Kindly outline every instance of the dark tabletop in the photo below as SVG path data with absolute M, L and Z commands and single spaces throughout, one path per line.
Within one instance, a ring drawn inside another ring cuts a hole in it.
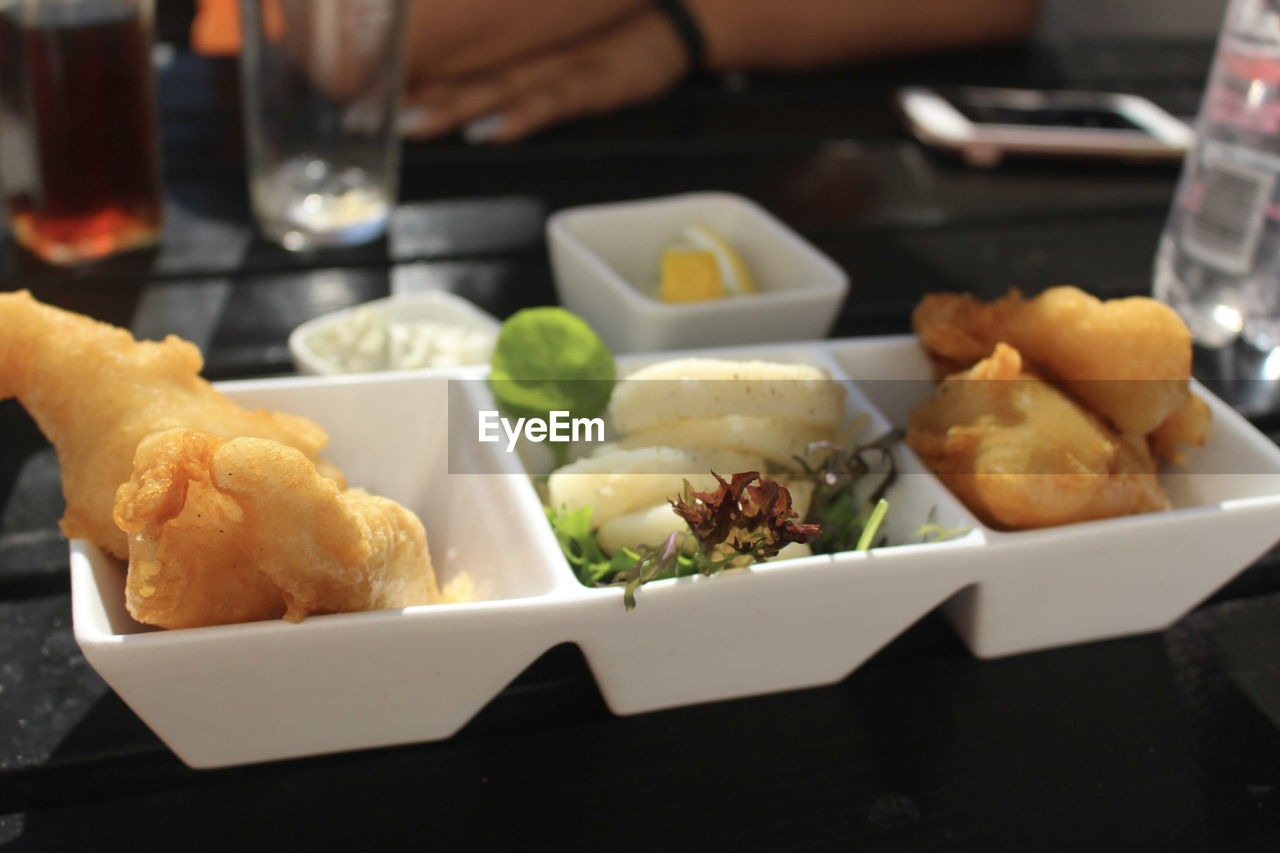
M 926 616 L 845 681 L 829 687 L 622 718 L 609 713 L 576 646 L 551 649 L 449 741 L 214 771 L 186 769 L 87 666 L 72 637 L 66 546 L 55 528 L 62 506 L 53 453 L 20 407 L 0 405 L 0 833 L 18 849 L 358 848 L 550 845 L 578 847 L 854 846 L 870 850 L 1280 850 L 1280 737 L 1275 690 L 1280 618 L 1280 558 L 1267 556 L 1166 632 L 983 662 L 972 658 L 937 614 Z M 175 53 L 161 71 L 168 226 L 161 251 L 76 274 L 45 271 L 8 246 L 0 254 L 0 289 L 30 288 L 42 299 L 130 327 L 141 337 L 176 332 L 201 345 L 210 379 L 292 373 L 285 337 L 297 323 L 399 289 L 444 288 L 499 316 L 555 300 L 542 230 L 547 214 L 568 205 L 709 188 L 744 193 L 787 221 L 848 271 L 853 286 L 834 333 L 843 336 L 907 331 L 910 306 L 927 290 L 960 289 L 987 295 L 1070 282 L 1103 296 L 1148 293 L 1155 246 L 1177 174 L 1176 167 L 1021 162 L 983 173 L 926 152 L 907 138 L 889 103 L 894 86 L 909 83 L 1007 83 L 1139 92 L 1183 115 L 1194 113 L 1209 57 L 1208 44 L 1091 43 L 962 54 L 801 76 L 697 79 L 660 104 L 576 124 L 510 148 L 475 148 L 452 140 L 406 147 L 401 205 L 388 241 L 336 254 L 297 257 L 264 243 L 248 223 L 234 65 Z M 1275 439 L 1280 422 L 1264 415 L 1254 421 Z

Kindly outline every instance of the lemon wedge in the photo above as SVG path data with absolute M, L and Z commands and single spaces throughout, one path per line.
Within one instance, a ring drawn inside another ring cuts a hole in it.
M 722 236 L 705 224 L 695 223 L 685 228 L 678 239 L 662 252 L 659 298 L 667 303 L 680 303 L 713 300 L 758 292 L 758 287 L 742 258 Z
M 714 255 L 726 291 L 731 295 L 743 295 L 758 292 L 758 287 L 746 264 L 736 250 L 718 233 L 706 224 L 694 223 L 685 228 L 681 236 L 686 243 L 692 247 L 710 252 Z
M 715 255 L 710 251 L 672 248 L 663 251 L 661 263 L 660 300 L 669 303 L 682 303 L 720 299 L 727 295 Z

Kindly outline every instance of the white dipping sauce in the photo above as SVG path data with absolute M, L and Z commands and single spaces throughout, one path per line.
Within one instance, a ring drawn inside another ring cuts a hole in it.
M 493 331 L 470 329 L 450 324 L 425 321 L 405 322 L 388 321 L 376 311 L 359 306 L 342 322 L 316 333 L 309 342 L 316 353 L 344 372 L 358 373 L 371 371 L 451 367 L 486 363 L 490 360 L 496 338 Z

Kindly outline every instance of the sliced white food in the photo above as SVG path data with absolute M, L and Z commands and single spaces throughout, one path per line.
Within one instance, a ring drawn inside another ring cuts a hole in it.
M 701 451 L 662 447 L 634 449 L 616 449 L 573 462 L 552 473 L 548 479 L 548 493 L 551 506 L 572 512 L 589 505 L 593 507 L 592 526 L 598 527 L 621 515 L 682 495 L 686 479 L 695 490 L 706 491 L 717 485 L 710 472 L 714 471 L 727 479 L 734 473 L 763 470 L 764 460 L 760 457 L 723 450 Z
M 767 559 L 767 562 L 772 562 L 803 557 L 812 556 L 813 552 L 809 544 L 801 543 L 797 543 L 793 542 L 788 544 L 781 549 L 777 555 Z
M 719 418 L 690 419 L 652 427 L 628 435 L 616 445 L 626 449 L 659 446 L 704 449 L 721 448 L 757 455 L 790 469 L 798 469 L 794 457 L 805 457 L 807 448 L 813 443 L 833 440 L 835 430 L 829 427 L 781 418 L 750 415 L 727 415 Z
M 673 532 L 678 533 L 688 532 L 688 524 L 675 513 L 670 504 L 665 501 L 656 505 L 618 516 L 602 526 L 597 533 L 597 539 L 602 549 L 610 556 L 620 548 L 636 548 L 642 545 L 661 546 Z M 695 547 L 691 537 L 685 537 L 685 551 Z
M 615 387 L 610 406 L 613 425 L 624 435 L 688 419 L 706 419 L 732 415 L 775 417 L 835 429 L 844 415 L 844 391 L 824 370 L 815 366 L 757 361 L 687 358 L 662 362 L 639 370 Z

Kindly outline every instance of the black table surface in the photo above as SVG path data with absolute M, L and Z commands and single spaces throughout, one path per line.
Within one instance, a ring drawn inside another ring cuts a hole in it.
M 629 717 L 609 713 L 576 646 L 550 649 L 448 741 L 212 771 L 188 770 L 89 668 L 72 638 L 66 547 L 55 526 L 63 507 L 53 453 L 19 405 L 0 402 L 0 836 L 17 849 L 368 848 L 392 845 L 638 847 L 858 846 L 869 850 L 1280 850 L 1280 733 L 1273 722 L 1280 560 L 1269 554 L 1165 632 L 981 662 L 971 656 L 937 614 L 926 615 L 841 684 Z M 30 288 L 42 299 L 132 328 L 140 337 L 175 332 L 202 346 L 210 379 L 292 373 L 285 337 L 296 324 L 325 312 L 400 290 L 441 288 L 463 295 L 498 316 L 556 301 L 542 231 L 547 214 L 569 205 L 708 188 L 745 193 L 792 225 L 848 271 L 853 286 L 833 334 L 847 336 L 907 331 L 910 307 L 927 290 L 964 289 L 988 296 L 1070 282 L 1103 296 L 1148 293 L 1155 247 L 1177 175 L 1176 167 L 1024 161 L 983 173 L 925 151 L 907 137 L 889 102 L 898 84 L 968 82 L 1136 91 L 1183 115 L 1193 114 L 1210 55 L 1209 44 L 1107 42 L 966 53 L 790 77 L 750 76 L 693 80 L 663 103 L 573 124 L 516 147 L 476 148 L 452 140 L 406 146 L 400 206 L 389 239 L 369 247 L 312 256 L 290 255 L 257 237 L 248 217 L 233 64 L 175 53 L 160 72 L 168 222 L 161 250 L 74 274 L 43 269 L 10 246 L 0 252 L 0 289 Z M 1256 423 L 1275 439 L 1280 422 L 1261 416 Z

